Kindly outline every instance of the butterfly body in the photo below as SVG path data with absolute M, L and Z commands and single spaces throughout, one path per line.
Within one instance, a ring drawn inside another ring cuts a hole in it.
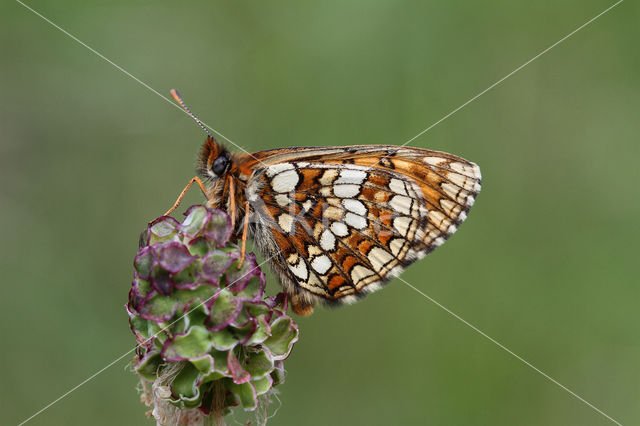
M 202 148 L 197 169 L 205 183 L 208 206 L 229 211 L 237 234 L 248 232 L 272 267 L 285 291 L 292 296 L 293 309 L 300 313 L 311 313 L 314 304 L 321 302 L 332 304 L 350 303 L 378 289 L 414 261 L 421 258 L 443 243 L 466 217 L 480 189 L 480 171 L 477 165 L 454 155 L 420 148 L 379 145 L 365 145 L 341 147 L 303 147 L 268 150 L 250 154 L 230 153 L 209 136 Z

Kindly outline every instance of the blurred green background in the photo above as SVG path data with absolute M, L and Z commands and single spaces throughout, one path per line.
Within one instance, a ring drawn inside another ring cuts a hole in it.
M 466 224 L 444 247 L 408 269 L 402 277 L 625 425 L 640 423 L 640 360 L 638 260 L 639 216 L 640 6 L 626 1 L 411 144 L 456 153 L 481 165 L 484 188 Z M 196 115 L 250 151 L 298 145 L 401 144 L 613 3 L 601 0 L 535 1 L 407 1 L 377 0 L 304 2 L 290 1 L 30 1 L 29 5 L 167 97 L 170 88 L 178 88 Z M 0 85 L 1 93 L 0 196 L 1 346 L 0 424 L 17 424 L 134 346 L 125 311 L 138 235 L 148 221 L 165 211 L 191 177 L 203 132 L 184 114 L 16 2 L 0 3 Z M 359 304 L 335 310 L 319 309 L 310 318 L 300 318 L 301 338 L 288 361 L 287 383 L 280 388 L 282 405 L 270 425 L 344 425 L 605 425 L 613 423 L 397 280 Z M 128 356 L 32 420 L 29 425 L 149 425 L 135 389 L 136 379 L 126 368 Z M 203 201 L 194 190 L 184 206 Z M 271 277 L 271 292 L 279 287 Z

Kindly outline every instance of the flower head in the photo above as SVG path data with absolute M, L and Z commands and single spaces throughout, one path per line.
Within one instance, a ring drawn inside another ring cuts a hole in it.
M 253 254 L 248 254 L 240 266 L 240 248 L 231 242 L 231 226 L 229 216 L 224 212 L 197 205 L 187 210 L 185 219 L 180 223 L 171 217 L 163 216 L 150 223 L 141 236 L 139 250 L 134 261 L 135 272 L 127 308 L 130 325 L 138 344 L 137 355 L 134 360 L 135 370 L 141 379 L 144 401 L 153 407 L 152 414 L 160 424 L 201 424 L 211 418 L 220 419 L 235 406 L 241 406 L 247 411 L 255 410 L 261 401 L 267 401 L 275 386 L 284 381 L 283 361 L 288 357 L 298 337 L 298 327 L 286 313 L 286 298 L 283 293 L 271 298 L 264 296 L 265 278 Z

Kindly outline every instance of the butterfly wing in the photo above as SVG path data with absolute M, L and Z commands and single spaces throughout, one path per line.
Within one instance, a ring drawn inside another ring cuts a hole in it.
M 252 232 L 263 254 L 269 258 L 283 285 L 289 293 L 301 295 L 308 302 L 353 302 L 359 297 L 376 290 L 414 261 L 424 256 L 444 242 L 465 218 L 480 189 L 480 171 L 477 165 L 453 155 L 424 149 L 387 146 L 356 146 L 340 148 L 311 148 L 265 151 L 248 182 L 246 190 L 252 213 Z

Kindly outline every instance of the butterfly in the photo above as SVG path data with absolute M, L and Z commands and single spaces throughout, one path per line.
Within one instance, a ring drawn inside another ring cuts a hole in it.
M 225 210 L 230 214 L 234 232 L 242 237 L 242 252 L 244 257 L 247 236 L 252 237 L 261 253 L 268 261 L 290 299 L 293 311 L 300 315 L 309 315 L 317 303 L 336 304 L 351 303 L 381 287 L 415 261 L 423 257 L 445 242 L 465 219 L 481 187 L 481 173 L 477 165 L 455 155 L 421 148 L 384 145 L 359 145 L 339 147 L 298 147 L 274 149 L 252 153 L 233 153 L 217 142 L 204 125 L 186 106 L 177 91 L 171 90 L 173 97 L 209 135 L 201 149 L 197 167 L 198 176 L 191 180 L 167 215 L 175 209 L 190 186 L 196 182 L 207 198 L 209 207 Z

